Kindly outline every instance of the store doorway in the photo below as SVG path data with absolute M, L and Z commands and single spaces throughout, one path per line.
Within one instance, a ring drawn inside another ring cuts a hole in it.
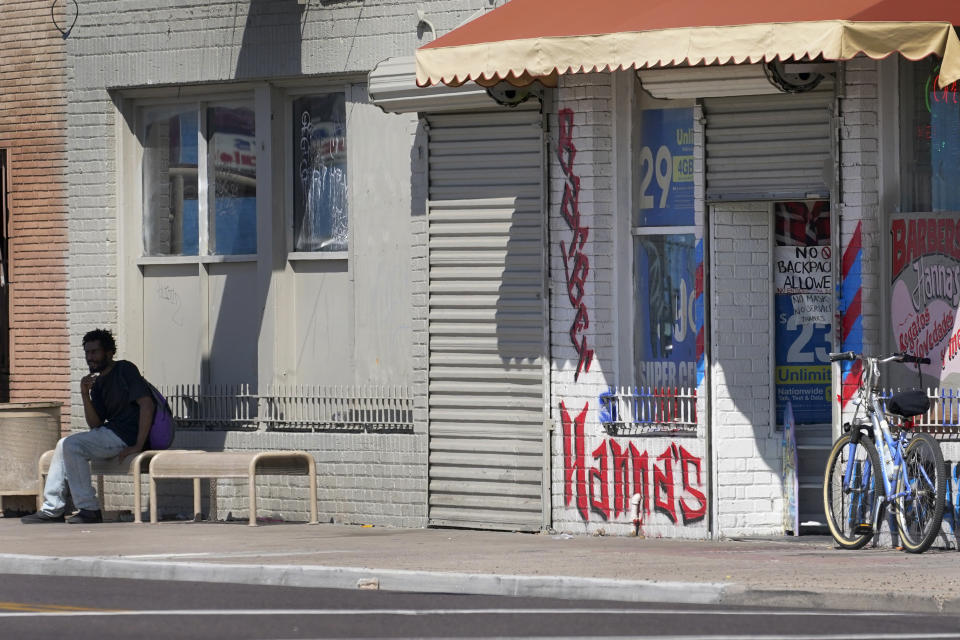
M 791 418 L 795 426 L 796 474 L 796 507 L 800 530 L 792 533 L 810 532 L 826 525 L 822 504 L 822 482 L 832 434 L 831 375 L 828 355 L 833 349 L 834 285 L 830 206 L 827 200 L 774 202 L 775 245 L 774 249 L 775 365 L 775 407 L 778 429 L 782 430 Z M 789 497 L 793 488 L 787 485 L 785 494 Z M 790 454 L 789 444 L 785 441 L 785 453 Z

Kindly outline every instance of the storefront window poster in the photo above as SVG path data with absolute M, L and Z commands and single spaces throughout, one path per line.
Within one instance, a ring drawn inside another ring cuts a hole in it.
M 635 361 L 641 386 L 657 388 L 689 388 L 697 386 L 697 344 L 698 328 L 702 323 L 702 298 L 696 295 L 697 252 L 695 234 L 670 234 L 666 235 L 644 235 L 635 237 L 635 277 L 637 313 L 637 324 L 635 338 Z
M 638 165 L 640 185 L 639 204 L 639 226 L 689 226 L 695 224 L 694 195 L 694 133 L 692 108 L 675 109 L 652 109 L 643 111 Z
M 779 423 L 783 424 L 785 407 L 791 403 L 796 424 L 829 424 L 832 415 L 830 401 L 831 388 L 829 358 L 833 312 L 833 264 L 830 240 L 830 213 L 828 201 L 811 202 L 783 202 L 775 204 L 776 242 L 774 260 L 776 332 L 775 337 L 775 366 L 776 410 Z
M 891 219 L 891 310 L 892 350 L 930 358 L 932 363 L 920 367 L 923 387 L 960 388 L 960 325 L 957 318 L 960 305 L 960 212 L 895 214 Z M 917 386 L 920 382 L 915 365 L 898 365 L 891 368 L 888 381 L 894 386 Z

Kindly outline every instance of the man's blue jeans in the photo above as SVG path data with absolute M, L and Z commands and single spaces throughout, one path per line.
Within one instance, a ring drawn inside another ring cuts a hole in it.
M 95 510 L 100 508 L 91 480 L 90 461 L 108 459 L 117 456 L 128 445 L 111 430 L 105 427 L 98 427 L 85 432 L 74 433 L 59 440 L 52 458 L 44 489 L 44 501 L 41 511 L 52 516 L 59 516 L 64 512 L 66 504 L 66 494 L 68 487 L 75 507 L 82 509 Z

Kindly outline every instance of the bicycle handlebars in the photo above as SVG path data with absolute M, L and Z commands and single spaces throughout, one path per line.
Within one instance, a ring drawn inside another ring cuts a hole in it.
M 895 353 L 885 356 L 879 356 L 875 358 L 878 362 L 888 362 L 895 361 L 905 363 L 930 364 L 931 360 L 927 357 L 922 358 L 912 355 L 904 353 Z M 829 353 L 829 360 L 832 362 L 836 361 L 863 360 L 871 357 L 850 351 L 845 352 Z

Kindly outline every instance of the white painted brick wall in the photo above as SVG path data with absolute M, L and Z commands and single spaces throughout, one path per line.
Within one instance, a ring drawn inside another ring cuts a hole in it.
M 764 203 L 715 205 L 711 225 L 711 249 L 714 264 L 711 275 L 712 325 L 712 353 L 713 427 L 717 470 L 717 529 L 720 536 L 778 534 L 782 532 L 782 498 L 780 436 L 771 425 L 770 398 L 770 345 L 773 340 L 770 330 L 770 310 L 771 292 L 769 257 L 771 238 L 769 206 Z
M 862 293 L 863 351 L 867 353 L 880 353 L 882 345 L 882 302 L 880 296 L 881 287 L 889 288 L 889 284 L 881 274 L 881 248 L 887 237 L 881 221 L 879 176 L 878 77 L 878 63 L 865 58 L 846 62 L 844 97 L 839 101 L 842 124 L 840 128 L 842 195 L 842 204 L 839 209 L 840 219 L 840 242 L 841 252 L 848 246 L 856 231 L 858 225 L 862 225 L 861 231 L 862 259 Z M 843 418 L 848 420 L 853 407 L 849 404 Z
M 553 422 L 551 491 L 553 528 L 563 532 L 626 535 L 633 531 L 632 516 L 629 511 L 618 513 L 615 502 L 617 486 L 633 494 L 634 482 L 632 464 L 628 466 L 627 488 L 614 477 L 613 444 L 623 450 L 631 445 L 648 456 L 646 495 L 650 512 L 643 515 L 642 534 L 647 536 L 702 537 L 706 536 L 706 516 L 693 517 L 690 523 L 683 522 L 684 506 L 689 513 L 702 506 L 705 511 L 708 498 L 698 499 L 695 491 L 706 492 L 708 470 L 702 438 L 642 437 L 609 437 L 598 422 L 598 395 L 619 382 L 615 375 L 617 305 L 633 305 L 632 299 L 618 299 L 614 263 L 616 221 L 613 152 L 613 92 L 609 73 L 562 77 L 550 117 L 550 166 L 549 207 L 551 306 L 551 417 Z M 583 300 L 589 312 L 590 325 L 584 333 L 594 354 L 590 370 L 573 379 L 579 358 L 568 333 L 576 314 L 568 295 L 560 241 L 568 247 L 574 234 L 559 211 L 566 179 L 557 157 L 559 126 L 557 113 L 565 108 L 574 112 L 573 144 L 577 150 L 572 171 L 580 180 L 579 210 L 581 226 L 589 228 L 589 236 L 583 250 L 591 261 Z M 566 471 L 560 402 L 564 404 L 572 421 L 588 405 L 583 433 L 584 485 L 579 487 L 574 473 L 570 505 L 565 500 Z M 699 479 L 694 466 L 680 464 L 670 452 L 680 453 L 675 444 L 701 462 Z M 601 479 L 606 477 L 608 515 L 590 504 L 591 497 L 602 506 Z M 655 487 L 654 472 L 672 475 L 672 501 L 665 484 Z M 577 496 L 587 497 L 586 519 L 577 507 Z M 628 237 L 618 250 L 632 252 L 632 241 Z M 683 472 L 695 492 L 684 490 Z M 595 450 L 606 454 L 604 473 L 602 458 L 594 458 Z M 671 458 L 669 462 L 656 460 L 666 452 Z M 660 498 L 661 508 L 657 509 L 654 498 Z
M 608 320 L 612 314 L 613 302 L 608 286 L 605 293 L 600 293 L 598 283 L 613 283 L 612 269 L 597 267 L 597 256 L 614 254 L 611 236 L 613 209 L 609 197 L 598 192 L 612 190 L 613 177 L 610 153 L 612 142 L 611 111 L 613 107 L 610 79 L 605 73 L 580 76 L 565 76 L 561 80 L 553 110 L 549 115 L 549 184 L 548 217 L 550 257 L 551 307 L 551 416 L 554 426 L 552 450 L 552 497 L 553 525 L 557 530 L 583 532 L 604 526 L 609 532 L 628 533 L 629 527 L 624 524 L 614 527 L 602 521 L 585 524 L 575 510 L 568 511 L 563 504 L 564 465 L 560 402 L 564 402 L 572 418 L 589 405 L 586 427 L 588 457 L 601 440 L 602 430 L 596 420 L 597 397 L 613 381 L 603 369 L 611 366 L 612 326 L 600 321 L 599 314 L 604 311 Z M 581 226 L 589 228 L 589 237 L 583 249 L 591 262 L 583 299 L 590 316 L 590 326 L 585 332 L 589 348 L 594 352 L 589 372 L 583 371 L 575 382 L 573 378 L 580 358 L 569 337 L 570 326 L 576 314 L 568 297 L 563 260 L 560 253 L 560 240 L 569 248 L 573 233 L 559 211 L 566 179 L 557 159 L 559 127 L 557 112 L 568 108 L 574 112 L 573 143 L 576 149 L 573 171 L 580 179 L 579 208 Z M 606 118 L 596 118 L 596 112 L 606 113 Z

